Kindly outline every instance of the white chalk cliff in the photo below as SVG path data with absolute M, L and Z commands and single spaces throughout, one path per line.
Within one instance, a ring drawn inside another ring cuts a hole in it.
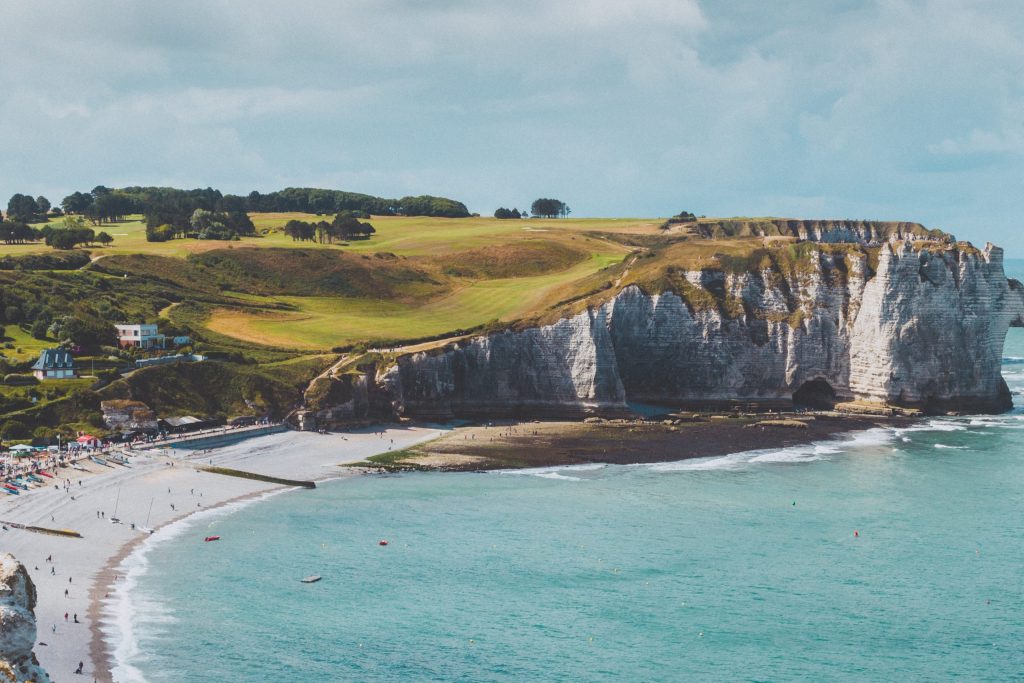
M 1004 276 L 1002 250 L 989 244 L 983 251 L 953 243 L 926 248 L 897 240 L 882 246 L 873 269 L 866 249 L 836 250 L 813 246 L 802 272 L 703 270 L 679 271 L 682 291 L 647 292 L 629 285 L 604 302 L 553 324 L 477 337 L 441 352 L 409 354 L 378 374 L 376 384 L 388 394 L 397 413 L 427 417 L 499 414 L 569 415 L 624 409 L 629 401 L 687 406 L 729 403 L 790 404 L 795 394 L 810 401 L 826 398 L 921 408 L 929 412 L 1002 412 L 1013 404 L 1000 370 L 1007 327 L 1024 324 L 1024 287 Z
M 10 554 L 1 554 L 0 559 L 0 683 L 26 683 L 24 682 L 48 683 L 51 679 L 40 666 L 33 652 L 37 632 L 34 611 L 36 600 L 36 589 L 24 566 Z

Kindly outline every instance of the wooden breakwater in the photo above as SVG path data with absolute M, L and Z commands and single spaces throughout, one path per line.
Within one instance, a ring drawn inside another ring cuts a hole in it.
M 37 533 L 67 537 L 72 538 L 83 538 L 80 532 L 67 529 L 54 529 L 30 525 L 26 525 L 19 523 L 0 520 L 0 524 L 7 527 L 19 529 Z
M 312 481 L 294 480 L 260 474 L 229 468 L 213 466 L 199 467 L 200 471 L 247 479 L 288 486 L 307 488 L 312 489 L 316 488 L 316 484 Z

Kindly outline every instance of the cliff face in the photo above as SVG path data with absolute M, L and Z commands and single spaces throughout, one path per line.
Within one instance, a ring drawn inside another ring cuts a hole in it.
M 711 269 L 684 272 L 679 292 L 646 293 L 636 286 L 627 287 L 606 303 L 550 325 L 475 338 L 443 353 L 420 353 L 402 357 L 376 380 L 390 395 L 397 413 L 428 417 L 500 414 L 568 415 L 623 410 L 629 401 L 702 406 L 733 402 L 786 406 L 796 397 L 802 402 L 857 400 L 922 408 L 929 411 L 998 412 L 1010 408 L 1010 397 L 999 371 L 1006 328 L 1024 319 L 1024 288 L 1004 276 L 1001 250 L 990 245 L 983 251 L 960 246 L 928 250 L 897 243 L 882 247 L 873 273 L 864 250 L 814 250 L 797 271 L 782 273 L 770 269 L 738 273 Z
M 0 681 L 7 683 L 31 681 L 35 683 L 49 683 L 50 678 L 40 666 L 33 652 L 36 635 L 34 609 L 36 602 L 36 590 L 24 566 L 8 553 L 0 556 Z

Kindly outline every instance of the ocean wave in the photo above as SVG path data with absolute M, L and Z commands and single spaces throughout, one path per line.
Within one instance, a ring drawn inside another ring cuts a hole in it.
M 734 453 L 729 455 L 653 464 L 646 467 L 651 471 L 659 472 L 701 471 L 739 469 L 752 465 L 771 464 L 794 464 L 812 462 L 826 459 L 830 456 L 857 450 L 885 446 L 891 443 L 895 435 L 893 430 L 878 428 L 846 435 L 843 439 L 833 439 L 785 448 L 763 449 Z
M 138 627 L 147 624 L 174 622 L 174 614 L 167 612 L 165 604 L 139 595 L 137 589 L 139 579 L 148 571 L 150 564 L 147 556 L 153 549 L 182 535 L 201 523 L 235 512 L 250 505 L 292 489 L 282 489 L 267 492 L 258 496 L 195 512 L 186 517 L 166 525 L 144 540 L 122 560 L 114 573 L 122 579 L 114 585 L 112 596 L 102 601 L 100 627 L 114 660 L 113 679 L 124 683 L 145 683 L 146 679 L 135 664 L 143 653 L 139 647 Z
M 952 420 L 948 419 L 934 419 L 922 424 L 902 428 L 900 432 L 915 432 L 936 431 L 943 432 L 966 431 L 967 427 Z
M 582 481 L 582 478 L 563 474 L 565 472 L 575 472 L 592 471 L 606 468 L 608 466 L 603 463 L 586 463 L 586 464 L 529 468 L 496 470 L 494 473 L 499 474 L 508 474 L 534 476 L 547 479 L 552 479 L 574 481 Z
M 1002 358 L 1002 364 L 1007 365 L 1024 364 L 1024 357 L 1014 356 L 1007 356 Z
M 965 450 L 969 448 L 966 446 L 961 446 L 949 445 L 938 443 L 934 444 L 934 448 L 939 449 L 948 449 Z

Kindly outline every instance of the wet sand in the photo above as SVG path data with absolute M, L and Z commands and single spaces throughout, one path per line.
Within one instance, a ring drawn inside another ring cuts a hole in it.
M 767 448 L 784 448 L 824 440 L 840 434 L 879 427 L 897 427 L 912 422 L 907 418 L 789 414 L 768 416 L 683 418 L 678 424 L 642 421 L 568 422 L 512 422 L 462 428 L 453 431 L 443 437 L 396 454 L 385 454 L 373 460 L 391 470 L 414 469 L 457 471 L 572 465 L 592 463 L 630 464 L 672 461 L 713 456 Z

